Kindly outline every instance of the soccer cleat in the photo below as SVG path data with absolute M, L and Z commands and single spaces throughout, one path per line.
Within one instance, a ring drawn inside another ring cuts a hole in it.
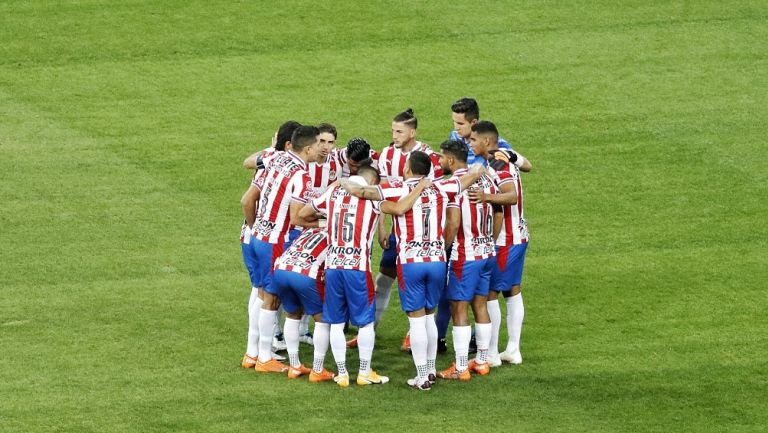
M 411 388 L 423 391 L 427 391 L 431 389 L 432 384 L 428 378 L 423 378 L 423 379 L 416 377 L 417 378 L 407 379 L 407 383 Z
M 471 354 L 473 354 L 477 352 L 476 339 L 474 333 L 473 333 L 470 340 L 468 353 Z
M 409 334 L 406 334 L 401 345 L 400 351 L 404 352 L 410 352 L 411 349 L 410 336 Z
M 511 352 L 503 351 L 499 356 L 502 361 L 510 363 L 515 365 L 519 365 L 523 363 L 522 357 L 519 351 Z
M 346 342 L 346 347 L 349 348 L 356 348 L 358 345 L 358 339 L 356 335 L 355 337 L 351 339 Z
M 438 373 L 438 376 L 443 379 L 452 380 L 468 381 L 471 380 L 471 374 L 469 369 L 462 371 L 457 371 L 456 367 L 454 362 L 449 368 Z
M 491 367 L 498 367 L 502 365 L 502 362 L 500 357 L 498 354 L 494 356 L 489 356 L 488 363 Z
M 289 367 L 287 375 L 289 379 L 294 379 L 300 377 L 300 376 L 310 374 L 312 370 L 302 365 L 299 365 L 299 367 Z
M 268 372 L 283 373 L 288 370 L 288 366 L 279 361 L 275 359 L 271 359 L 266 362 L 257 361 L 255 365 L 255 371 L 260 372 Z
M 446 340 L 445 338 L 442 338 L 438 340 L 437 347 L 437 353 L 446 353 L 448 349 L 447 347 Z
M 271 354 L 273 359 L 275 359 L 279 361 L 285 361 L 286 359 L 286 357 L 282 355 L 272 352 Z
M 257 361 L 257 357 L 252 357 L 246 354 L 243 356 L 241 363 L 242 368 L 250 369 L 255 367 Z
M 308 345 L 313 346 L 313 339 L 312 335 L 308 332 L 303 335 L 302 334 L 299 338 L 300 343 L 303 343 Z
M 358 385 L 363 386 L 375 384 L 386 384 L 390 379 L 386 376 L 379 375 L 377 372 L 371 369 L 369 374 L 365 375 L 359 373 L 357 377 L 356 382 Z
M 315 372 L 314 370 L 310 372 L 309 378 L 309 382 L 316 383 L 327 381 L 334 380 L 335 375 L 329 371 L 324 369 L 320 372 Z
M 436 383 L 436 372 L 430 372 L 427 377 L 429 382 L 432 384 Z
M 345 388 L 349 386 L 349 377 L 348 373 L 343 375 L 336 375 L 333 379 L 340 387 Z
M 490 366 L 488 362 L 482 363 L 477 362 L 475 358 L 469 361 L 468 370 L 473 371 L 480 375 L 488 375 L 490 372 Z
M 274 336 L 272 342 L 272 346 L 273 352 L 279 352 L 287 350 L 287 346 L 284 339 L 282 334 L 277 334 L 279 335 Z

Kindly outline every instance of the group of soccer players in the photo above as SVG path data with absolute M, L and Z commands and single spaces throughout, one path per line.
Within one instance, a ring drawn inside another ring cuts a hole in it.
M 241 234 L 243 256 L 251 281 L 248 339 L 242 366 L 261 372 L 287 373 L 289 379 L 307 375 L 310 382 L 334 381 L 341 387 L 349 387 L 350 376 L 346 363 L 347 346 L 358 346 L 360 363 L 356 381 L 357 385 L 386 384 L 390 378 L 377 373 L 371 366 L 377 326 L 389 302 L 391 288 L 396 279 L 401 305 L 409 321 L 408 340 L 417 375 L 406 383 L 417 390 L 430 390 L 438 378 L 469 381 L 473 372 L 484 376 L 503 362 L 522 363 L 519 344 L 524 312 L 520 287 L 529 231 L 523 214 L 523 193 L 520 171 L 531 171 L 531 162 L 509 147 L 492 122 L 480 120 L 477 101 L 464 97 L 452 105 L 453 132 L 437 153 L 416 138 L 418 122 L 411 108 L 395 116 L 392 122 L 392 143 L 379 154 L 362 138 L 351 139 L 345 148 L 336 148 L 336 129 L 331 125 L 308 126 L 289 121 L 279 127 L 271 147 L 246 158 L 245 166 L 256 169 L 251 184 L 241 200 L 245 218 Z M 436 363 L 439 342 L 443 341 L 451 320 L 455 363 L 439 372 Z M 299 357 L 299 345 L 309 316 L 314 317 L 312 368 L 304 367 Z M 273 332 L 281 305 L 285 313 L 283 332 L 289 366 L 280 361 L 273 352 Z M 501 317 L 498 294 L 506 296 L 509 341 L 504 352 L 497 351 Z M 384 252 L 375 280 L 371 273 L 372 244 L 376 232 Z M 471 333 L 468 310 L 471 306 L 475 322 L 476 358 L 469 360 Z M 336 374 L 324 369 L 324 361 L 329 345 L 337 367 Z M 344 331 L 348 322 L 358 328 L 357 338 L 348 344 Z M 392 216 L 392 231 L 388 233 L 383 214 Z

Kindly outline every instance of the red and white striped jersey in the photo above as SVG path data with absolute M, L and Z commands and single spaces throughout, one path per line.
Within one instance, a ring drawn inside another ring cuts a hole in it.
M 404 181 L 404 172 L 407 160 L 411 152 L 416 151 L 421 151 L 427 154 L 430 158 L 432 162 L 432 168 L 429 174 L 429 179 L 434 180 L 439 180 L 444 176 L 439 161 L 440 155 L 432 151 L 428 145 L 418 140 L 411 151 L 404 153 L 393 145 L 390 145 L 382 151 L 378 163 L 378 168 L 382 179 L 386 179 L 387 182 Z
M 338 149 L 337 155 L 342 166 L 342 172 L 341 177 L 346 178 L 351 176 L 351 171 L 349 166 L 347 157 L 346 148 L 342 149 Z M 380 157 L 379 153 L 371 149 L 369 153 L 369 157 L 372 161 L 371 166 L 378 169 L 378 166 Z
M 325 264 L 328 242 L 327 229 L 323 228 L 310 228 L 303 231 L 302 233 L 278 259 L 275 263 L 274 268 L 298 273 L 309 277 L 313 279 L 317 279 L 319 273 Z
M 424 189 L 411 210 L 400 216 L 394 216 L 394 232 L 397 239 L 398 259 L 401 264 L 423 262 L 445 262 L 445 250 L 444 227 L 447 207 L 461 191 L 461 185 L 458 179 L 450 179 L 446 181 L 435 182 L 431 187 Z M 379 188 L 382 198 L 391 201 L 396 202 L 411 192 L 421 179 L 417 178 L 412 178 L 405 181 L 384 185 Z
M 276 244 L 287 240 L 287 235 L 292 226 L 290 222 L 290 205 L 292 201 L 306 204 L 313 196 L 313 192 L 311 180 L 306 170 L 307 164 L 293 152 L 287 151 L 276 157 L 274 161 L 265 170 L 263 187 L 261 189 L 260 201 L 253 229 L 253 237 L 265 242 Z
M 326 216 L 328 221 L 327 228 L 329 246 L 326 258 L 326 269 L 339 269 L 356 270 L 370 272 L 370 261 L 372 249 L 372 243 L 380 212 L 380 202 L 357 198 L 348 194 L 341 186 L 337 186 L 311 201 L 313 207 L 317 212 Z
M 453 203 L 461 212 L 461 220 L 456 237 L 453 243 L 451 253 L 451 261 L 462 263 L 469 261 L 479 260 L 491 257 L 495 255 L 493 232 L 493 205 L 489 203 L 474 203 L 469 199 L 468 192 L 474 190 L 481 190 L 487 194 L 495 194 L 499 192 L 495 182 L 489 175 L 483 175 L 466 190 L 456 196 Z M 467 173 L 467 168 L 455 170 L 453 178 L 459 178 Z
M 500 233 L 496 241 L 496 245 L 501 246 L 509 246 L 516 245 L 528 242 L 529 238 L 527 223 L 524 217 L 523 198 L 523 190 L 519 168 L 510 162 L 504 170 L 498 170 L 498 171 L 488 166 L 488 170 L 491 175 L 497 177 L 497 181 L 499 186 L 512 183 L 517 193 L 517 203 L 513 205 L 508 205 L 502 206 L 504 218 Z
M 312 162 L 308 163 L 308 172 L 311 179 L 315 194 L 318 196 L 325 192 L 329 185 L 336 181 L 341 177 L 343 164 L 340 158 L 341 149 L 333 149 L 322 163 Z

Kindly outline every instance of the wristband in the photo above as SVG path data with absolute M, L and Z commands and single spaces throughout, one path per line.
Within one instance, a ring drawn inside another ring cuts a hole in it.
M 517 153 L 518 158 L 517 159 L 513 164 L 519 168 L 523 167 L 522 166 L 526 161 L 526 160 L 522 155 L 518 154 Z

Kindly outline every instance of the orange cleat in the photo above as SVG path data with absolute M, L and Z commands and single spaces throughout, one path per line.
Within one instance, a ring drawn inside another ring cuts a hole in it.
M 311 373 L 311 369 L 304 366 L 300 364 L 299 367 L 289 367 L 287 375 L 289 379 L 294 379 L 299 377 L 303 375 L 307 375 Z
M 262 362 L 257 360 L 255 367 L 255 371 L 260 372 L 268 372 L 283 373 L 288 370 L 288 366 L 277 360 L 273 358 L 266 362 Z
M 257 358 L 256 357 L 252 357 L 246 354 L 245 354 L 243 358 L 242 357 L 241 366 L 242 368 L 249 369 L 254 368 L 257 362 Z
M 314 370 L 310 372 L 309 378 L 309 382 L 316 383 L 333 380 L 335 376 L 334 374 L 326 369 L 324 369 L 320 372 L 315 372 Z
M 454 362 L 449 368 L 438 373 L 438 376 L 443 379 L 452 380 L 467 381 L 471 380 L 471 374 L 469 369 L 462 371 L 457 371 L 456 367 Z
M 400 351 L 404 352 L 408 352 L 411 350 L 410 335 L 411 334 L 406 334 L 401 345 Z
M 358 346 L 358 338 L 356 335 L 355 337 L 351 339 L 346 342 L 346 347 L 349 348 L 357 348 Z
M 468 364 L 468 370 L 473 371 L 480 375 L 488 375 L 490 372 L 490 366 L 488 362 L 484 363 L 480 363 L 475 360 L 477 359 L 471 359 Z

